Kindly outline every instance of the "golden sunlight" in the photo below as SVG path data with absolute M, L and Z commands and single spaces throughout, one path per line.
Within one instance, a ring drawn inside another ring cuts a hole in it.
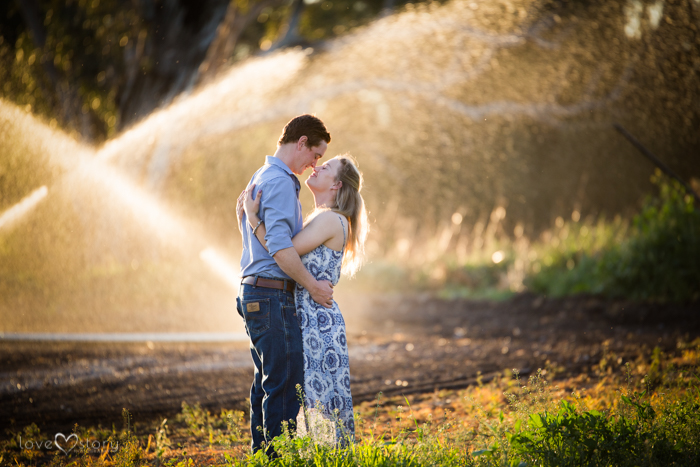
M 37 189 L 0 215 L 0 228 L 7 227 L 25 215 L 35 207 L 41 200 L 45 198 L 49 191 L 45 185 Z

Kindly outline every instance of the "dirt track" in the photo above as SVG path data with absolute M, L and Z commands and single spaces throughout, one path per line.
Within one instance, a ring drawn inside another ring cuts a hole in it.
M 676 305 L 640 304 L 583 297 L 553 300 L 525 294 L 505 302 L 447 301 L 424 297 L 373 297 L 364 311 L 363 330 L 350 328 L 349 337 L 353 394 L 356 401 L 373 399 L 380 390 L 387 394 L 432 391 L 437 388 L 459 388 L 475 383 L 478 372 L 486 379 L 495 372 L 516 368 L 525 373 L 550 365 L 569 375 L 589 371 L 606 352 L 614 352 L 618 365 L 658 346 L 671 351 L 679 339 L 692 340 L 700 336 L 700 304 Z M 246 344 L 60 344 L 0 342 L 0 437 L 7 437 L 6 428 L 18 429 L 33 422 L 47 432 L 60 431 L 69 432 L 75 423 L 83 425 L 121 426 L 121 411 L 124 406 L 131 411 L 136 421 L 167 417 L 180 412 L 182 400 L 216 410 L 223 407 L 244 409 L 252 374 L 252 365 Z

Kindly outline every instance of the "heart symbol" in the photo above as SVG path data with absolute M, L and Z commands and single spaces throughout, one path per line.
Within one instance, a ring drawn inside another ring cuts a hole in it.
M 78 438 L 77 434 L 74 433 L 67 437 L 61 433 L 57 433 L 55 436 L 54 444 L 62 451 L 67 455 L 78 443 Z M 59 436 L 63 438 L 65 444 L 69 444 L 67 442 L 73 438 L 75 439 L 75 441 L 71 447 L 66 451 L 58 442 L 58 441 Z

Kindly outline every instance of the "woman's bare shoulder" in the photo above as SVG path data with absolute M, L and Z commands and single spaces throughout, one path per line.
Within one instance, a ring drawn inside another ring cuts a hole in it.
M 340 215 L 334 211 L 328 210 L 324 210 L 316 215 L 311 222 L 317 222 L 326 225 L 328 225 L 334 222 L 339 224 L 338 219 Z
M 309 224 L 310 226 L 313 222 L 317 226 L 327 231 L 341 233 L 344 226 L 347 222 L 342 215 L 338 213 L 331 210 L 327 210 L 317 214 Z M 342 218 L 344 224 L 341 224 L 340 218 Z

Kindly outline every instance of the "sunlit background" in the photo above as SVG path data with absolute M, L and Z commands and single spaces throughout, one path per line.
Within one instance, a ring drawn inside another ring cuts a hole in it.
M 508 294 L 527 290 L 526 277 L 548 263 L 541 245 L 557 245 L 575 231 L 580 238 L 621 233 L 646 196 L 657 191 L 650 179 L 655 167 L 612 127 L 618 122 L 697 189 L 700 163 L 700 1 L 573 1 L 567 2 L 454 0 L 443 3 L 405 4 L 358 27 L 339 29 L 315 42 L 272 51 L 268 35 L 257 38 L 259 51 L 239 52 L 239 60 L 122 129 L 105 113 L 109 137 L 103 142 L 62 128 L 50 114 L 8 94 L 0 101 L 0 332 L 241 332 L 242 325 L 235 309 L 240 239 L 236 225 L 235 200 L 253 173 L 274 150 L 282 127 L 291 117 L 308 112 L 323 118 L 333 137 L 327 155 L 349 152 L 358 159 L 366 181 L 364 196 L 372 218 L 367 265 L 355 280 L 342 279 L 336 295 L 352 326 L 362 326 L 357 320 L 367 295 L 409 290 L 441 292 L 453 286 L 455 266 L 487 267 L 492 292 Z M 28 60 L 20 45 L 4 45 L 18 63 Z M 466 292 L 475 288 L 468 274 L 459 284 Z M 301 190 L 305 213 L 312 207 L 310 194 Z

